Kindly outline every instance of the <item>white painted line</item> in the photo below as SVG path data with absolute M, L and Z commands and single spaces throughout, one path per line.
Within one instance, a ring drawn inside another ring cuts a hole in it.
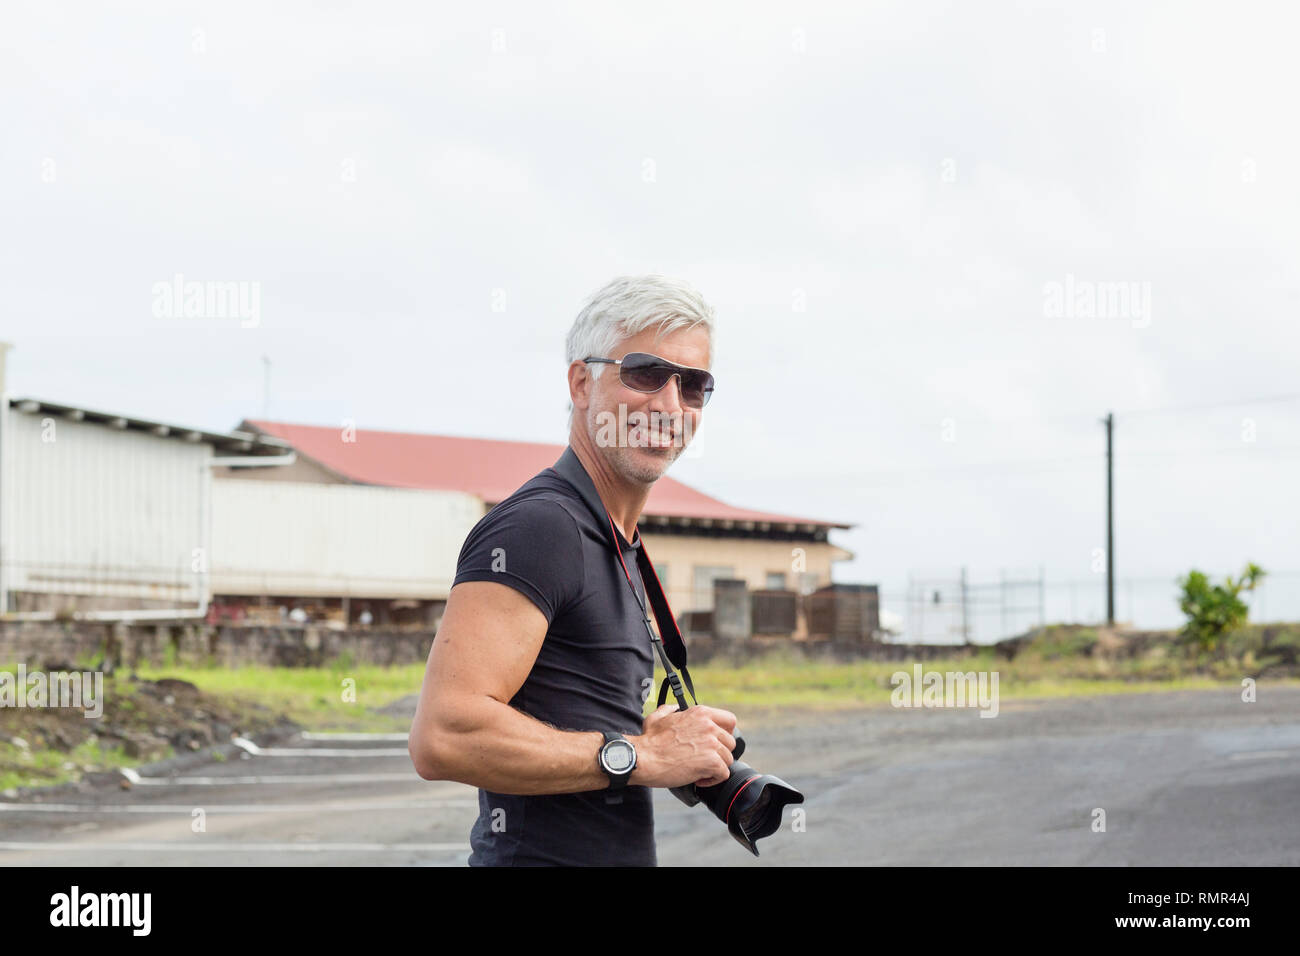
M 478 801 L 452 798 L 417 801 L 401 801 L 382 803 L 262 804 L 202 804 L 203 811 L 211 813 L 313 812 L 324 811 L 354 812 L 372 810 L 405 809 L 440 809 L 446 807 L 478 807 Z M 135 804 L 109 805 L 77 804 L 24 804 L 0 803 L 0 811 L 23 813 L 30 812 L 101 814 L 142 813 L 175 813 L 192 814 L 195 805 Z
M 1229 759 L 1234 760 L 1263 759 L 1277 759 L 1289 757 L 1298 755 L 1296 751 L 1288 750 L 1261 750 L 1257 751 L 1251 751 L 1234 753 L 1229 756 Z
M 409 748 L 281 748 L 277 747 L 262 748 L 245 738 L 239 737 L 232 741 L 252 756 L 316 756 L 351 757 L 396 756 L 409 757 Z
M 196 841 L 192 843 L 132 843 L 110 842 L 95 843 L 27 842 L 0 842 L 0 851 L 39 850 L 46 851 L 57 850 L 124 851 L 157 852 L 161 851 L 254 852 L 375 852 L 380 851 L 417 852 L 461 852 L 470 850 L 469 844 L 449 843 L 402 844 L 360 843 L 212 843 Z
M 314 732 L 303 732 L 300 737 L 306 740 L 359 741 L 409 741 L 409 733 L 392 733 Z
M 410 758 L 409 748 L 260 748 L 256 756 L 279 757 L 347 757 L 356 758 L 379 757 L 397 757 Z
M 411 772 L 358 774 L 315 774 L 247 776 L 139 777 L 137 785 L 216 786 L 250 784 L 344 783 L 360 783 L 384 780 L 405 780 L 413 782 L 422 780 L 412 768 Z

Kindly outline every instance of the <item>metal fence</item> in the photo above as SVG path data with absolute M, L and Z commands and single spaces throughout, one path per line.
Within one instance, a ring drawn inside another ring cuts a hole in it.
M 909 578 L 905 602 L 905 639 L 912 643 L 990 643 L 1010 634 L 1020 632 L 1044 621 L 1044 578 L 1041 571 L 1013 573 L 1000 572 L 996 581 L 976 579 L 963 569 L 954 576 L 942 577 L 929 575 Z
M 904 589 L 881 589 L 880 605 L 884 622 L 901 622 L 901 632 L 887 638 L 897 642 L 917 643 L 986 644 L 1018 635 L 1045 623 L 1104 624 L 1106 619 L 1106 583 L 1104 575 L 1061 580 L 1048 578 L 1042 569 L 978 574 L 958 570 L 945 574 L 928 573 L 910 576 Z M 1150 630 L 1179 628 L 1186 622 L 1179 605 L 1178 573 L 1165 576 L 1118 577 L 1115 584 L 1115 617 L 1117 624 Z M 1241 595 L 1250 610 L 1251 622 L 1300 621 L 1300 571 L 1269 572 L 1254 592 Z M 1222 583 L 1228 572 L 1208 573 L 1212 583 Z

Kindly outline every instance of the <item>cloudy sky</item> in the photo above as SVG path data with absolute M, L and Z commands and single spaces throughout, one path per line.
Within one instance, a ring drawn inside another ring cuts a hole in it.
M 0 29 L 0 202 L 9 392 L 222 430 L 263 413 L 264 356 L 271 358 L 269 416 L 286 421 L 544 441 L 565 441 L 564 335 L 585 297 L 614 275 L 656 271 L 688 278 L 718 310 L 717 389 L 694 453 L 671 474 L 735 504 L 854 523 L 836 539 L 858 556 L 836 575 L 901 593 L 911 575 L 1044 568 L 1056 595 L 1067 581 L 1089 582 L 1104 532 L 1104 414 L 1116 413 L 1117 563 L 1121 578 L 1165 581 L 1193 566 L 1224 573 L 1250 560 L 1300 581 L 1300 381 L 1300 133 L 1294 120 L 1296 14 L 1284 3 L 910 3 L 694 4 L 365 4 L 6 4 Z M 258 284 L 257 321 L 160 311 L 154 285 L 174 278 Z M 1268 611 L 1283 610 L 1285 578 L 1276 578 Z

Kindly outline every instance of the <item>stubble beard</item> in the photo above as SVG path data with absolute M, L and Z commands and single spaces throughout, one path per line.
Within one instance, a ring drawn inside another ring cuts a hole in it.
M 619 475 L 629 482 L 646 485 L 652 485 L 665 474 L 668 468 L 685 450 L 684 444 L 674 444 L 660 451 L 616 446 L 602 446 L 595 440 L 598 433 L 596 418 L 601 413 L 589 406 L 586 424 L 592 443 Z

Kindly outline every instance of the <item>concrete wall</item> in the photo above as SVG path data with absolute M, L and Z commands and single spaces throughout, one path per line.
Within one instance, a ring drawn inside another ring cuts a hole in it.
M 346 654 L 356 663 L 402 664 L 426 662 L 434 634 L 429 631 L 389 631 L 377 628 L 340 631 L 310 627 L 241 627 L 197 625 L 128 625 L 117 624 L 0 622 L 0 670 L 24 662 L 28 667 L 73 668 L 81 658 L 100 654 L 107 645 L 117 667 L 129 667 L 134 662 L 164 663 L 170 646 L 177 663 L 217 663 L 223 666 L 254 664 L 289 666 L 319 666 Z M 828 641 L 793 642 L 776 638 L 754 638 L 740 641 L 703 640 L 691 643 L 690 654 L 693 665 L 713 658 L 738 663 L 775 653 L 815 659 L 925 660 L 966 656 L 973 648 L 942 645 L 862 645 Z
M 74 668 L 78 661 L 102 654 L 107 647 L 116 669 L 139 663 L 164 664 L 169 657 L 178 664 L 213 664 L 230 667 L 252 664 L 274 666 L 320 666 L 345 655 L 357 663 L 393 665 L 426 662 L 434 635 L 432 631 L 393 631 L 376 628 L 345 631 L 316 627 L 242 627 L 183 624 L 172 625 L 0 622 L 0 669 L 22 662 L 29 667 Z

